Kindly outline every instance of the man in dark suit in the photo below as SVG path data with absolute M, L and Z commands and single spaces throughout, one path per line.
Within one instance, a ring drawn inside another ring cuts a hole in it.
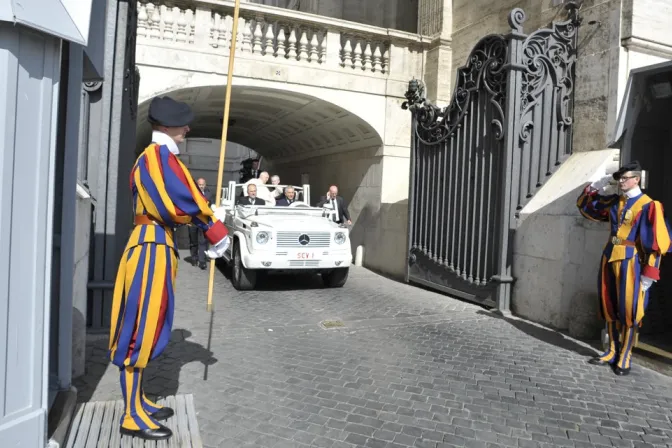
M 259 178 L 261 171 L 259 168 L 259 159 L 255 159 L 251 161 L 251 166 L 245 169 L 244 173 L 241 178 L 240 182 L 245 183 L 249 180 Z
M 321 207 L 330 208 L 336 211 L 333 217 L 334 222 L 341 224 L 346 223 L 350 226 L 352 224 L 346 203 L 342 197 L 338 196 L 338 186 L 332 185 L 326 195 L 320 198 L 316 207 Z
M 240 197 L 237 203 L 239 205 L 257 205 L 257 206 L 266 204 L 264 200 L 257 197 L 257 186 L 254 184 L 248 184 L 247 189 L 248 196 Z
M 290 205 L 296 201 L 294 188 L 291 186 L 289 186 L 285 188 L 284 193 L 284 197 L 281 198 L 277 200 L 275 205 L 278 206 L 288 206 Z
M 205 252 L 207 249 L 208 243 L 202 231 L 195 225 L 188 226 L 189 234 L 191 257 L 191 261 L 192 267 L 198 265 L 202 270 L 206 270 Z M 215 202 L 216 197 L 207 186 L 205 179 L 199 178 L 196 183 L 201 192 L 208 201 L 210 205 Z

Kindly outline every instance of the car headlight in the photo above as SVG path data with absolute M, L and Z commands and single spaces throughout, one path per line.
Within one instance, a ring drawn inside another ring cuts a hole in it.
M 346 237 L 345 233 L 341 232 L 337 232 L 334 236 L 334 240 L 338 245 L 345 243 L 346 239 Z
M 269 235 L 267 232 L 263 231 L 256 233 L 256 242 L 259 244 L 266 244 L 269 240 Z

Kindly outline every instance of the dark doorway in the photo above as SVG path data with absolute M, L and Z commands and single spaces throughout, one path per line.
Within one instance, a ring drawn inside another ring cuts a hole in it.
M 672 175 L 667 172 L 672 163 L 672 102 L 672 65 L 664 70 L 655 70 L 640 72 L 637 79 L 633 79 L 633 90 L 629 98 L 636 99 L 638 113 L 634 116 L 630 139 L 626 136 L 621 156 L 622 161 L 638 159 L 646 172 L 643 191 L 652 198 L 661 202 L 666 209 L 666 217 L 672 225 Z M 672 318 L 672 254 L 667 254 L 661 262 L 661 279 L 652 287 L 649 302 L 640 332 L 637 347 L 672 360 L 672 327 L 669 323 Z M 634 102 L 627 101 L 628 107 Z

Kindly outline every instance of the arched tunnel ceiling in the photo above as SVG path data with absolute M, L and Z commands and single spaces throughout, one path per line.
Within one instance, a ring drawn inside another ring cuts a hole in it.
M 286 91 L 254 87 L 233 86 L 231 99 L 230 122 L 227 140 L 244 145 L 267 157 L 307 155 L 327 150 L 339 151 L 376 146 L 382 143 L 379 135 L 371 126 L 360 118 L 333 104 L 311 96 Z M 214 86 L 178 90 L 167 94 L 177 100 L 187 102 L 193 109 L 196 116 L 188 136 L 221 139 L 225 86 Z M 139 106 L 139 126 L 146 122 L 149 101 Z M 145 127 L 138 133 L 139 137 L 147 133 L 149 128 Z

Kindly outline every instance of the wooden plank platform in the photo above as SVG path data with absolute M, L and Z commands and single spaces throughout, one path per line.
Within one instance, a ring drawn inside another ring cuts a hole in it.
M 175 415 L 162 423 L 173 431 L 173 435 L 169 440 L 155 442 L 119 435 L 119 423 L 124 406 L 122 400 L 114 401 L 82 403 L 78 404 L 63 446 L 67 448 L 197 448 L 203 447 L 196 417 L 193 396 L 189 394 L 170 396 L 156 402 L 161 405 L 170 407 L 175 410 Z

